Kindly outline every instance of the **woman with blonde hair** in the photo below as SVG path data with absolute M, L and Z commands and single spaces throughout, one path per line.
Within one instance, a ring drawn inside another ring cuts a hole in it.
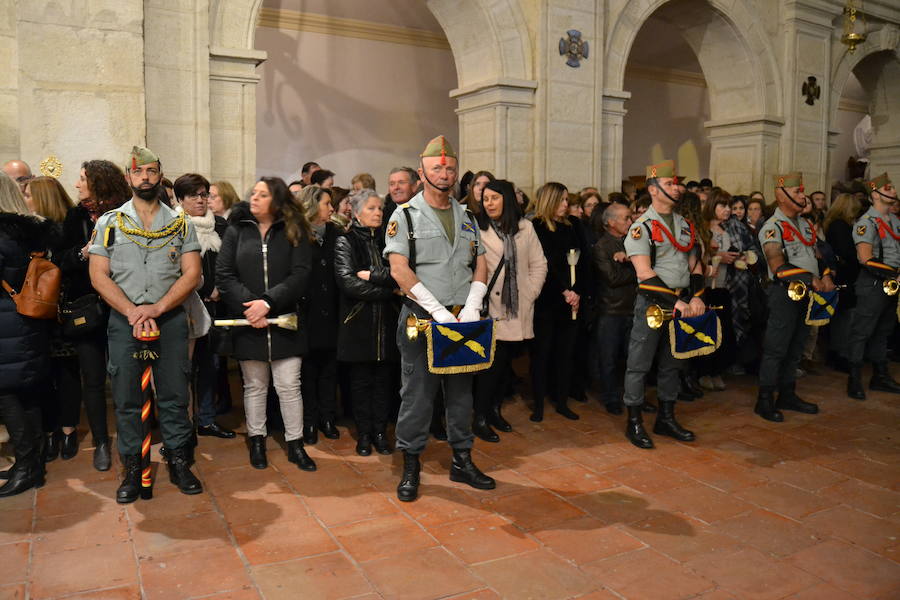
M 834 279 L 836 285 L 846 285 L 839 293 L 839 307 L 829 325 L 830 336 L 827 360 L 834 368 L 848 372 L 849 367 L 845 353 L 847 339 L 849 339 L 852 316 L 856 304 L 855 283 L 860 269 L 853 237 L 853 227 L 862 210 L 861 202 L 851 193 L 841 193 L 835 198 L 824 219 L 824 226 L 826 238 L 834 253 L 837 267 Z
M 530 420 L 538 422 L 543 420 L 544 399 L 548 391 L 558 413 L 569 419 L 578 420 L 578 415 L 570 410 L 567 403 L 574 361 L 574 350 L 581 296 L 587 282 L 588 262 L 588 249 L 583 247 L 583 239 L 568 217 L 568 190 L 562 183 L 548 182 L 539 189 L 536 195 L 533 225 L 547 262 L 548 272 L 534 308 L 534 340 L 532 350 L 532 387 L 534 406 Z M 576 268 L 575 283 L 571 282 L 570 256 L 580 255 Z M 554 389 L 548 389 L 551 371 L 554 375 Z
M 208 204 L 214 215 L 220 217 L 227 219 L 232 207 L 241 201 L 233 186 L 228 181 L 218 181 L 210 184 Z
M 334 195 L 333 190 L 311 183 L 300 192 L 298 202 L 312 228 L 312 266 L 308 291 L 301 299 L 301 311 L 305 319 L 309 353 L 303 362 L 302 375 L 302 388 L 304 400 L 304 439 L 306 444 L 316 444 L 319 429 L 327 439 L 338 439 L 341 435 L 336 427 L 337 409 L 336 393 L 337 385 L 337 351 L 339 296 L 335 272 L 335 248 L 336 240 L 341 231 L 332 219 L 334 212 L 332 202 Z

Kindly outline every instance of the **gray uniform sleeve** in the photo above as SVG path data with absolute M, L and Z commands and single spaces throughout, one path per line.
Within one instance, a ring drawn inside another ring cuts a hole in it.
M 187 219 L 187 231 L 182 243 L 181 252 L 184 253 L 195 251 L 199 252 L 201 249 L 198 239 L 195 226 Z
M 405 208 L 398 207 L 392 214 L 385 231 L 385 248 L 383 252 L 383 257 L 388 258 L 391 253 L 397 253 L 409 259 L 409 249 L 408 230 L 406 217 L 401 213 Z
M 866 217 L 864 216 L 856 222 L 852 233 L 854 244 L 865 243 L 873 244 L 873 248 L 877 242 L 877 230 L 874 224 Z
M 651 252 L 651 246 L 649 236 L 642 222 L 637 222 L 632 225 L 624 240 L 625 250 L 629 257 L 639 255 L 650 256 Z
M 775 243 L 781 246 L 783 242 L 782 239 L 782 233 L 780 228 L 774 220 L 770 220 L 763 225 L 758 235 L 760 243 L 763 246 L 768 243 Z
M 100 216 L 95 225 L 91 238 L 91 245 L 88 253 L 109 258 L 110 258 L 109 250 L 105 247 L 104 242 L 107 236 L 107 229 L 112 223 L 113 213 L 109 213 Z

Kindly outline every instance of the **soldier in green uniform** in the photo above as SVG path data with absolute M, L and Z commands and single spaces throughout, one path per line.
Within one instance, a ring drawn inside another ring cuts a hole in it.
M 94 287 L 112 309 L 108 325 L 109 371 L 116 414 L 119 449 L 125 470 L 123 481 L 117 491 L 117 502 L 131 503 L 140 495 L 142 430 L 141 421 L 142 393 L 140 384 L 141 362 L 136 356 L 143 344 L 136 338 L 147 332 L 159 331 L 159 357 L 153 364 L 154 381 L 159 418 L 171 480 L 184 494 L 202 493 L 202 485 L 189 469 L 193 459 L 191 425 L 188 414 L 188 375 L 191 369 L 188 354 L 188 323 L 182 304 L 199 283 L 201 270 L 200 248 L 195 231 L 187 219 L 159 202 L 158 195 L 163 175 L 158 157 L 148 149 L 135 146 L 129 156 L 126 174 L 133 191 L 133 197 L 119 208 L 101 215 L 96 224 L 90 248 L 90 276 Z
M 494 489 L 494 479 L 483 474 L 472 462 L 472 374 L 435 375 L 428 371 L 424 335 L 411 342 L 406 334 L 406 322 L 409 315 L 439 323 L 478 321 L 486 289 L 487 269 L 475 219 L 450 194 L 458 174 L 456 153 L 444 136 L 438 136 L 429 142 L 421 156 L 419 174 L 424 183 L 424 189 L 392 213 L 385 232 L 386 246 L 384 252 L 389 261 L 392 275 L 406 296 L 398 323 L 397 340 L 401 355 L 401 405 L 396 429 L 397 447 L 403 451 L 405 467 L 396 493 L 402 502 L 417 499 L 420 467 L 419 455 L 424 451 L 431 423 L 433 403 L 439 388 L 443 389 L 446 407 L 447 434 L 453 453 L 450 478 L 480 489 Z M 462 306 L 457 318 L 450 309 Z
M 897 192 L 886 172 L 867 183 L 872 203 L 868 211 L 856 222 L 853 233 L 858 259 L 862 268 L 856 282 L 857 303 L 853 315 L 848 354 L 851 365 L 847 389 L 847 393 L 850 397 L 861 400 L 865 399 L 865 391 L 862 383 L 861 370 L 863 358 L 867 359 L 874 365 L 869 389 L 900 393 L 900 386 L 890 375 L 887 366 L 887 340 L 897 322 L 897 297 L 886 294 L 885 287 L 887 281 L 897 280 L 900 273 L 900 220 L 889 210 L 898 203 Z
M 817 414 L 818 405 L 801 400 L 796 393 L 796 374 L 810 326 L 805 323 L 809 300 L 808 294 L 799 300 L 792 300 L 787 292 L 791 283 L 797 281 L 817 291 L 833 291 L 834 286 L 829 269 L 821 268 L 816 249 L 816 234 L 813 224 L 800 216 L 808 202 L 804 193 L 801 172 L 775 176 L 775 196 L 778 207 L 760 230 L 759 239 L 765 255 L 772 284 L 767 291 L 769 315 L 759 373 L 759 388 L 755 412 L 768 421 L 781 422 L 784 418 L 781 410 L 791 410 L 808 414 Z M 775 398 L 776 389 L 778 393 L 777 404 Z
M 681 195 L 677 181 L 674 160 L 647 167 L 647 189 L 651 197 L 651 207 L 633 223 L 625 240 L 625 250 L 634 267 L 639 281 L 624 384 L 624 402 L 628 411 L 627 439 L 640 448 L 653 449 L 654 443 L 643 427 L 642 416 L 645 380 L 656 356 L 658 361 L 657 380 L 657 393 L 660 406 L 653 433 L 670 436 L 680 441 L 694 441 L 695 435 L 684 428 L 675 420 L 674 409 L 680 387 L 679 373 L 684 362 L 673 357 L 670 347 L 668 328 L 651 329 L 646 320 L 646 308 L 655 304 L 665 309 L 673 309 L 686 318 L 706 313 L 706 307 L 701 297 L 705 288 L 700 242 L 695 233 L 695 226 L 676 212 Z

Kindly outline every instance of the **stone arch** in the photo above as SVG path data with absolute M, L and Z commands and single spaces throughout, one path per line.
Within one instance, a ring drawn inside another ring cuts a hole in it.
M 783 114 L 781 86 L 776 60 L 762 24 L 744 0 L 729 2 L 721 0 L 690 1 L 686 0 L 631 0 L 610 28 L 611 34 L 607 43 L 607 88 L 617 90 L 623 89 L 625 71 L 632 45 L 642 25 L 654 12 L 679 29 L 687 42 L 695 51 L 709 89 L 711 116 L 714 121 L 752 117 L 756 119 Z M 750 65 L 747 71 L 735 70 L 735 65 Z
M 211 0 L 209 7 L 209 21 L 210 43 L 211 48 L 254 49 L 255 36 L 260 9 L 264 0 Z

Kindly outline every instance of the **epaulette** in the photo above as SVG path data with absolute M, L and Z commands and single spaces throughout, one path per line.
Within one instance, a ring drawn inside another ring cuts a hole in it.
M 410 207 L 410 203 L 408 201 L 404 203 L 399 205 L 398 204 L 398 208 L 403 209 Z

